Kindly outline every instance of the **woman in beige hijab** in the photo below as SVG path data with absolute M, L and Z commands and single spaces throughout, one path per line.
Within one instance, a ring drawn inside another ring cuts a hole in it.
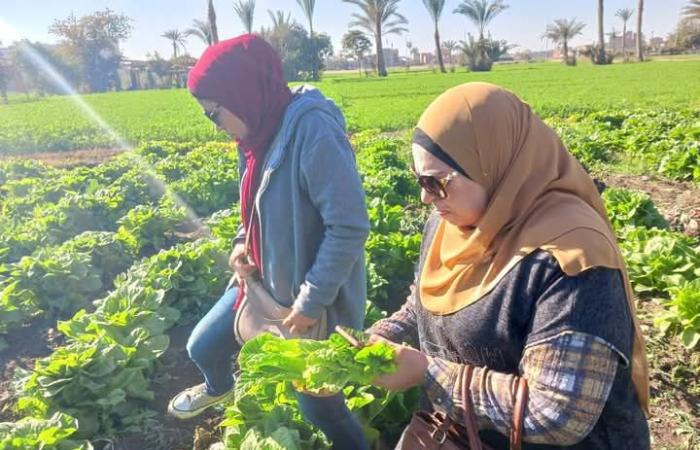
M 497 448 L 505 448 L 513 411 L 513 381 L 516 375 L 526 378 L 530 390 L 524 421 L 524 448 L 648 449 L 650 444 L 645 414 L 648 410 L 648 379 L 646 358 L 625 266 L 602 201 L 591 179 L 550 128 L 512 93 L 487 83 L 470 83 L 450 89 L 435 100 L 422 115 L 413 138 L 413 170 L 422 188 L 421 200 L 436 207 L 425 228 L 414 290 L 401 310 L 369 329 L 375 338 L 413 345 L 397 345 L 397 373 L 377 380 L 378 384 L 397 391 L 420 384 L 434 407 L 462 423 L 461 372 L 466 364 L 475 368 L 469 387 L 482 438 Z

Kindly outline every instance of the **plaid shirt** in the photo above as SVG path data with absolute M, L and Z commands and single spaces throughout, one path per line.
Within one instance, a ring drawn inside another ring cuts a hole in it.
M 573 445 L 587 436 L 598 421 L 612 387 L 621 356 L 611 346 L 601 339 L 588 334 L 576 332 L 564 332 L 548 340 L 527 347 L 520 362 L 519 374 L 528 380 L 529 394 L 524 421 L 524 440 L 533 443 L 561 445 Z M 470 390 L 480 429 L 494 429 L 507 436 L 512 421 L 513 395 L 511 388 L 515 375 L 475 368 Z M 430 400 L 436 408 L 442 410 L 461 423 L 463 414 L 461 387 L 461 365 L 439 358 L 432 358 L 426 376 L 425 389 Z M 369 331 L 383 336 L 395 342 L 406 342 L 417 345 L 416 318 L 408 301 L 402 309 L 390 317 L 376 323 Z

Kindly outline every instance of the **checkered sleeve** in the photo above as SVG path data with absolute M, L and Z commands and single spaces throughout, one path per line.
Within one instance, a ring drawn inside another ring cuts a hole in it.
M 401 309 L 390 316 L 384 319 L 379 320 L 368 329 L 367 333 L 372 334 L 376 334 L 396 343 L 406 343 L 418 349 L 417 319 L 413 307 L 415 300 L 415 285 L 412 285 L 410 294 Z
M 601 339 L 588 334 L 577 332 L 564 332 L 546 341 L 527 347 L 520 363 L 520 375 L 528 380 L 529 394 L 524 421 L 524 441 L 532 443 L 559 445 L 572 445 L 584 439 L 591 431 L 598 420 L 609 395 L 621 356 L 613 347 Z M 512 420 L 514 398 L 511 388 L 515 375 L 501 373 L 480 368 L 475 368 L 470 390 L 480 429 L 494 429 L 507 436 Z M 425 385 L 428 397 L 437 408 L 446 412 L 457 421 L 462 422 L 463 411 L 461 391 L 461 365 L 433 357 L 429 366 Z

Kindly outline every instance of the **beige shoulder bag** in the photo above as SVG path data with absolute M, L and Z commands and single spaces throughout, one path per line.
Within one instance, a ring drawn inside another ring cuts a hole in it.
M 237 309 L 234 321 L 234 333 L 237 341 L 242 345 L 247 341 L 262 333 L 269 332 L 281 337 L 287 338 L 296 337 L 319 340 L 328 338 L 328 329 L 327 308 L 324 309 L 318 321 L 304 333 L 298 336 L 293 336 L 287 327 L 282 324 L 283 320 L 291 313 L 292 309 L 281 305 L 270 295 L 255 274 L 243 279 L 243 285 L 239 287 L 245 290 L 243 299 Z M 246 233 L 245 248 L 247 253 L 249 246 L 249 226 Z M 256 215 L 252 214 L 251 222 Z

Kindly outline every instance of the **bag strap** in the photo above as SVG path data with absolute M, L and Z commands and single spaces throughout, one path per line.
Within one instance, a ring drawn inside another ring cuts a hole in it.
M 528 396 L 528 387 L 527 380 L 522 377 L 517 377 L 513 385 L 514 400 L 513 415 L 510 437 L 510 450 L 520 450 L 522 446 L 523 425 Z
M 523 424 L 528 395 L 528 387 L 527 380 L 522 377 L 516 377 L 513 381 L 511 388 L 514 397 L 513 414 L 512 423 L 510 433 L 510 450 L 521 450 L 522 446 Z M 464 421 L 470 446 L 470 450 L 482 450 L 482 444 L 478 434 L 478 428 L 471 395 L 470 386 L 473 375 L 474 367 L 468 364 L 463 369 L 462 385 L 461 390 L 464 407 Z
M 463 419 L 467 434 L 470 450 L 482 450 L 482 446 L 478 431 L 478 427 L 472 401 L 470 390 L 470 385 L 473 375 L 474 367 L 468 364 L 464 366 L 463 372 L 461 392 L 464 409 L 464 414 Z

